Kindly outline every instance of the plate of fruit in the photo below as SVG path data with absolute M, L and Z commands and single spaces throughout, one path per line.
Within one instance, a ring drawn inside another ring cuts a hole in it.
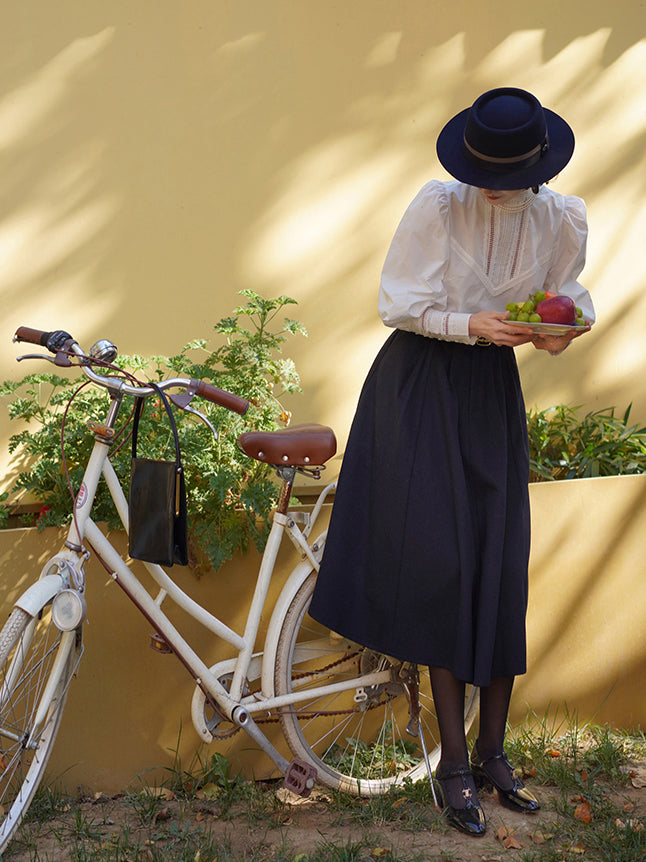
M 528 327 L 537 334 L 559 335 L 586 328 L 587 324 L 583 318 L 582 310 L 578 308 L 570 297 L 549 292 L 538 291 L 530 296 L 525 302 L 512 302 L 507 304 L 506 309 L 509 313 L 506 323 Z

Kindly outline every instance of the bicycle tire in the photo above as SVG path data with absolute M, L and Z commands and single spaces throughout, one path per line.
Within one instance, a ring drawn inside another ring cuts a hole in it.
M 315 767 L 320 781 L 327 786 L 355 795 L 367 796 L 383 794 L 393 787 L 423 778 L 427 773 L 421 738 L 405 732 L 410 718 L 409 700 L 404 686 L 395 680 L 371 687 L 367 692 L 355 688 L 341 692 L 325 694 L 280 710 L 280 722 L 285 739 L 292 753 Z M 379 666 L 396 672 L 401 663 L 335 635 L 312 619 L 307 613 L 316 581 L 317 572 L 312 569 L 289 606 L 278 638 L 274 682 L 277 695 L 289 694 L 296 688 L 319 686 L 360 675 Z M 428 668 L 419 668 L 419 689 L 420 718 L 431 769 L 436 767 L 440 757 L 439 731 L 433 705 Z M 467 733 L 478 711 L 478 689 L 467 685 L 464 712 Z
M 70 680 L 74 672 L 80 648 L 80 629 L 63 640 L 63 633 L 58 630 L 51 619 L 51 603 L 46 603 L 34 617 L 15 606 L 0 633 L 0 856 L 22 821 L 44 774 L 60 724 Z M 33 726 L 51 675 L 54 685 L 40 727 Z M 59 653 L 63 648 L 68 654 Z

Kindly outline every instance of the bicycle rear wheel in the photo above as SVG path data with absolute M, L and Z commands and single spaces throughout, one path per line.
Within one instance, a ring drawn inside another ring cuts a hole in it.
M 14 607 L 0 634 L 0 855 L 2 853 L 24 817 L 43 775 L 58 731 L 70 680 L 77 664 L 80 648 L 80 629 L 75 632 L 61 632 L 51 620 L 51 604 L 47 604 L 33 617 L 20 608 Z
M 293 754 L 317 768 L 319 780 L 331 787 L 357 795 L 378 795 L 407 780 L 415 781 L 427 774 L 420 734 L 409 734 L 407 727 L 415 724 L 415 716 L 411 714 L 411 684 L 418 684 L 419 719 L 432 769 L 436 768 L 440 755 L 439 732 L 432 697 L 428 668 L 416 668 L 337 636 L 307 615 L 318 573 L 312 571 L 302 585 L 288 609 L 278 641 L 274 682 L 277 695 L 312 690 L 312 697 L 280 710 L 280 721 L 285 738 Z M 359 685 L 340 691 L 314 693 L 313 689 L 350 681 L 373 671 L 381 671 L 383 681 L 367 687 Z M 469 730 L 478 709 L 478 690 L 467 685 L 464 708 L 465 730 Z

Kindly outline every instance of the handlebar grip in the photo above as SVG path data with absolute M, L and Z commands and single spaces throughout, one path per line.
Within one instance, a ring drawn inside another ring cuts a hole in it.
M 48 337 L 50 333 L 24 326 L 20 326 L 16 331 L 14 337 L 14 341 L 22 341 L 40 345 L 41 346 L 46 346 L 47 337 Z
M 50 352 L 55 354 L 69 346 L 73 341 L 72 335 L 63 330 L 59 330 L 47 332 L 26 327 L 19 327 L 14 336 L 14 341 L 24 341 L 40 345 L 47 348 Z
M 234 394 L 230 393 L 204 381 L 193 381 L 196 386 L 195 391 L 197 395 L 239 414 L 244 415 L 247 411 L 250 405 L 249 401 Z

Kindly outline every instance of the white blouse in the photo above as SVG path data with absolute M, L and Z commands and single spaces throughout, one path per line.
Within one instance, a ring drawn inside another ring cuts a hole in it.
M 543 185 L 536 196 L 531 190 L 503 205 L 491 205 L 476 188 L 454 181 L 446 183 L 432 180 L 421 189 L 405 213 L 396 231 L 384 264 L 379 295 L 379 313 L 385 325 L 437 338 L 474 344 L 476 339 L 468 334 L 470 314 L 485 310 L 504 311 L 508 302 L 523 302 L 539 290 L 569 295 L 583 312 L 583 317 L 592 323 L 596 317 L 589 292 L 576 280 L 585 263 L 587 226 L 584 202 L 579 197 L 559 195 Z

